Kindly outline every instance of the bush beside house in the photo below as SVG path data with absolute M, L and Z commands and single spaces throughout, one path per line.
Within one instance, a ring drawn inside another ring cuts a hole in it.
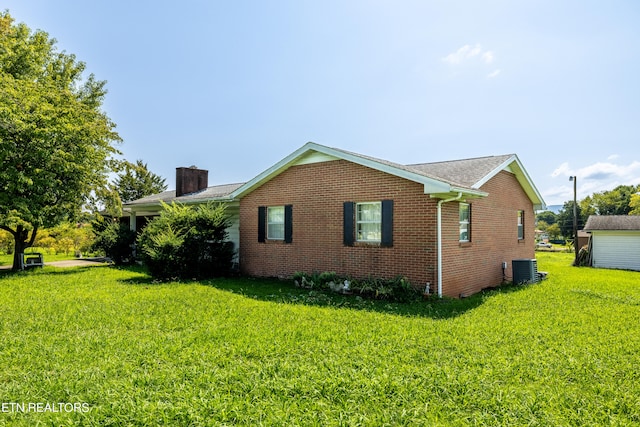
M 136 232 L 129 229 L 128 225 L 117 222 L 102 220 L 97 220 L 92 224 L 97 233 L 95 240 L 92 246 L 92 250 L 103 253 L 113 261 L 117 265 L 125 265 L 133 263 L 135 259 L 133 250 L 136 238 Z
M 161 215 L 149 223 L 137 239 L 139 254 L 154 278 L 161 279 L 181 278 L 179 279 L 204 278 L 228 275 L 231 271 L 234 252 L 233 243 L 228 241 L 229 218 L 225 213 L 225 204 L 207 203 L 195 207 L 177 204 L 165 205 Z

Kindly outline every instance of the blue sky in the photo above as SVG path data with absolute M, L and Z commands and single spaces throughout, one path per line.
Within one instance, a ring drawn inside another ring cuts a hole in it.
M 175 167 L 195 165 L 209 170 L 210 185 L 247 181 L 309 141 L 406 164 L 512 153 L 517 154 L 549 206 L 573 199 L 573 186 L 567 176 L 578 175 L 578 198 L 622 184 L 640 184 L 640 2 L 633 0 L 410 1 L 344 0 L 239 1 L 57 0 L 4 0 L 2 6 L 16 19 L 57 39 L 59 49 L 75 54 L 99 80 L 107 80 L 108 93 L 104 107 L 124 141 L 120 148 L 128 160 L 142 159 L 174 189 Z

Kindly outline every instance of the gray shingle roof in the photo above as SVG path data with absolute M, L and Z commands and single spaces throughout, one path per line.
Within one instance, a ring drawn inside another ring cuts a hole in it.
M 544 207 L 544 202 L 514 154 L 480 157 L 467 159 L 426 163 L 405 165 L 336 148 L 332 148 L 310 142 L 246 183 L 230 184 L 213 186 L 201 191 L 176 198 L 174 190 L 142 198 L 125 204 L 125 206 L 140 206 L 159 205 L 161 201 L 168 203 L 173 201 L 186 203 L 228 198 L 238 198 L 285 170 L 309 152 L 317 152 L 351 161 L 425 184 L 425 192 L 428 184 L 430 193 L 442 193 L 466 191 L 470 194 L 481 195 L 479 190 L 483 183 L 495 175 L 500 168 L 515 167 L 514 172 L 534 203 Z
M 640 230 L 640 216 L 628 215 L 590 215 L 584 228 L 585 231 L 600 230 Z
M 235 184 L 229 184 L 212 186 L 200 191 L 184 195 L 179 197 L 175 198 L 176 191 L 174 190 L 165 191 L 161 193 L 149 196 L 126 203 L 126 205 L 136 205 L 159 204 L 161 201 L 167 203 L 174 202 L 185 203 L 208 199 L 223 198 L 229 195 L 245 183 L 237 183 Z
M 491 156 L 449 161 L 408 165 L 406 166 L 416 171 L 444 181 L 467 187 L 472 187 L 514 155 L 507 155 Z
M 455 185 L 470 188 L 509 159 L 515 154 L 500 155 L 448 161 L 404 165 L 373 157 L 351 152 L 333 147 L 332 149 L 353 155 L 362 158 L 372 160 L 379 163 L 425 176 Z

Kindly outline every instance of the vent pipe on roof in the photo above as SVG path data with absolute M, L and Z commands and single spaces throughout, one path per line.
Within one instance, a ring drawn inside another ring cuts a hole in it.
M 457 196 L 452 198 L 439 200 L 437 204 L 437 268 L 438 272 L 437 283 L 437 287 L 438 297 L 441 298 L 442 296 L 442 212 L 441 214 L 442 208 L 441 207 L 443 203 L 445 203 L 462 199 L 462 192 L 459 192 Z
M 208 186 L 208 171 L 206 170 L 199 169 L 195 166 L 188 167 L 190 168 L 182 167 L 176 168 L 176 197 L 179 197 L 183 195 L 192 193 L 206 189 Z

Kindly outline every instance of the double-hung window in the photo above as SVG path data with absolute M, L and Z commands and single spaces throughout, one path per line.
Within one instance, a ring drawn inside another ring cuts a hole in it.
M 276 241 L 284 241 L 284 243 L 292 243 L 293 235 L 293 205 L 285 205 L 283 206 L 258 206 L 258 241 L 264 243 L 269 240 Z
M 284 240 L 285 219 L 284 206 L 277 206 L 273 207 L 267 207 L 267 239 L 274 240 Z
M 523 240 L 525 236 L 524 235 L 524 213 L 523 209 L 518 211 L 517 222 L 517 226 L 518 240 Z
M 469 242 L 471 239 L 471 205 L 466 203 L 459 203 L 459 242 Z
M 344 202 L 343 207 L 344 218 L 343 225 L 343 239 L 345 246 L 354 246 L 355 243 L 366 245 L 385 247 L 393 247 L 393 208 L 394 204 L 393 200 L 381 200 L 383 201 L 365 202 Z
M 369 202 L 365 203 L 356 203 L 356 240 L 360 242 L 381 242 L 381 225 L 382 219 L 381 206 L 381 202 Z

